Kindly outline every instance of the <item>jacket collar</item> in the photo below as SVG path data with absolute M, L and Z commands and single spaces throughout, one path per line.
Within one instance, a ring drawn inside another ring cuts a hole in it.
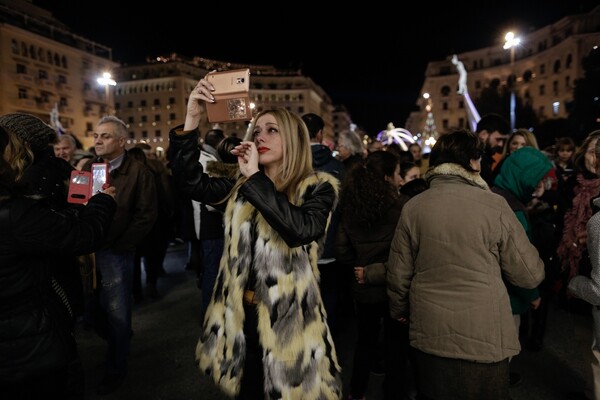
M 472 172 L 468 171 L 459 164 L 451 163 L 444 163 L 429 169 L 425 175 L 427 182 L 431 184 L 431 181 L 437 178 L 445 176 L 454 176 L 460 178 L 470 185 L 479 187 L 482 189 L 489 191 L 489 187 L 485 181 L 481 177 L 478 172 Z

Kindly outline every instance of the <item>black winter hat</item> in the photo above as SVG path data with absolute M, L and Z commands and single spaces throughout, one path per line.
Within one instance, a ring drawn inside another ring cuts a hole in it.
M 29 114 L 15 113 L 11 113 L 0 116 L 0 126 L 6 130 L 14 134 L 21 140 L 27 143 L 35 154 L 43 151 L 47 151 L 49 144 L 55 142 L 57 137 L 55 130 L 38 118 Z

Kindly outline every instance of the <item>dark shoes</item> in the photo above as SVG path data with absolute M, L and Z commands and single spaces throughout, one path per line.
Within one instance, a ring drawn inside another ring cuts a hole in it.
M 97 389 L 97 395 L 107 395 L 113 392 L 119 388 L 123 384 L 124 378 L 122 375 L 106 374 L 101 381 Z
M 509 385 L 512 386 L 510 387 L 519 385 L 522 381 L 522 378 L 520 374 L 514 372 L 510 372 L 509 377 Z

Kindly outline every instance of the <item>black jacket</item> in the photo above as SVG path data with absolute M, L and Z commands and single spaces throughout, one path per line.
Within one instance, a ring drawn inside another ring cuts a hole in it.
M 0 203 L 0 385 L 12 384 L 46 374 L 56 368 L 64 367 L 77 350 L 69 326 L 65 326 L 64 307 L 56 296 L 52 288 L 51 268 L 55 263 L 57 257 L 86 254 L 95 251 L 102 242 L 107 232 L 116 208 L 113 198 L 105 194 L 99 194 L 90 199 L 88 205 L 77 214 L 56 212 L 35 199 L 21 197 L 9 199 L 5 192 Z
M 322 171 L 330 173 L 334 176 L 341 182 L 345 175 L 344 164 L 333 156 L 329 147 L 321 144 L 311 144 L 311 148 L 313 160 L 312 164 L 314 169 L 318 171 Z M 336 234 L 338 228 L 340 216 L 337 208 L 332 215 L 330 226 L 329 226 L 322 256 L 322 258 L 329 259 L 334 258 L 334 246 Z

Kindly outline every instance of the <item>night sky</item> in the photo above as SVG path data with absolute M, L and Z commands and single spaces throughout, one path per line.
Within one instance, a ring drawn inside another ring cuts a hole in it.
M 148 57 L 176 53 L 186 57 L 200 56 L 205 58 L 243 63 L 273 65 L 277 67 L 300 69 L 328 93 L 336 104 L 345 104 L 354 122 L 373 136 L 391 122 L 397 127 L 403 127 L 410 111 L 414 110 L 428 62 L 442 60 L 453 54 L 495 45 L 502 46 L 504 33 L 509 30 L 525 33 L 555 22 L 567 15 L 590 11 L 598 2 L 593 0 L 566 0 L 485 2 L 476 7 L 453 3 L 440 8 L 427 1 L 411 3 L 387 1 L 385 6 L 370 2 L 358 7 L 331 12 L 320 8 L 333 8 L 335 3 L 281 2 L 279 8 L 268 8 L 252 3 L 217 1 L 202 2 L 170 1 L 159 7 L 129 5 L 126 1 L 105 0 L 86 4 L 85 9 L 96 9 L 93 15 L 84 14 L 81 1 L 33 0 L 35 4 L 50 11 L 76 34 L 112 48 L 114 61 L 131 64 L 142 62 Z

